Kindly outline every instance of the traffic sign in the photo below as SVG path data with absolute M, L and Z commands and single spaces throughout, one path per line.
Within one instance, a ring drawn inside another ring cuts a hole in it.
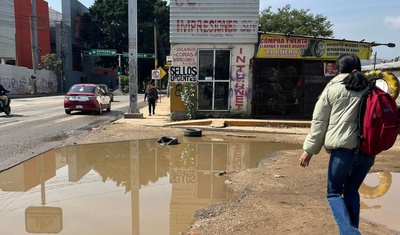
M 91 49 L 91 55 L 94 56 L 115 56 L 117 55 L 116 50 L 117 49 Z
M 150 53 L 137 53 L 137 58 L 153 59 L 155 58 L 155 55 Z M 129 52 L 123 52 L 123 57 L 129 57 Z
M 157 79 L 161 79 L 160 72 L 160 70 L 156 69 L 158 70 L 152 70 L 152 79 L 159 80 Z
M 92 52 L 90 51 L 83 51 L 83 56 L 92 56 Z
M 159 68 L 158 66 L 158 70 L 160 71 L 160 79 L 161 79 L 167 74 L 165 70 L 160 66 Z
M 58 207 L 33 206 L 32 206 L 25 209 L 25 225 L 27 233 L 51 233 L 55 234 L 61 232 L 63 228 L 63 222 L 62 209 Z
M 155 55 L 150 53 L 138 53 L 137 56 L 139 58 L 143 58 L 154 59 L 155 57 Z

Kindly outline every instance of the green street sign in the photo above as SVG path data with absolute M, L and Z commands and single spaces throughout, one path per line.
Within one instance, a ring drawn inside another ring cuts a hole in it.
M 117 52 L 116 53 L 116 49 L 91 49 L 91 55 L 94 56 L 116 56 Z
M 142 58 L 153 59 L 155 58 L 155 55 L 154 54 L 146 53 L 138 53 L 137 56 L 138 58 Z
M 155 55 L 150 53 L 137 53 L 137 58 L 153 59 L 155 58 Z M 123 52 L 123 57 L 129 57 L 129 52 Z

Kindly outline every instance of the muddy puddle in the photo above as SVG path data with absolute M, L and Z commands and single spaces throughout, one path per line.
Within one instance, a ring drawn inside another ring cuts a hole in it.
M 369 173 L 361 186 L 359 191 L 361 198 L 361 217 L 377 223 L 386 225 L 389 228 L 400 231 L 400 226 L 399 222 L 400 214 L 399 207 L 400 209 L 400 202 L 399 198 L 400 194 L 400 173 L 393 173 L 387 171 L 370 173 Z
M 275 151 L 301 148 L 301 145 L 276 143 L 270 143 L 250 138 L 202 136 L 204 137 L 184 137 L 178 138 L 179 145 L 159 145 L 156 139 L 70 146 L 49 151 L 1 173 L 0 178 L 0 234 L 18 234 L 41 233 L 98 235 L 99 234 L 134 234 L 141 235 L 168 234 L 174 235 L 187 232 L 196 211 L 212 202 L 223 200 L 228 197 L 225 185 L 226 173 L 255 167 L 262 158 Z
M 276 151 L 295 149 L 300 149 L 302 145 L 275 143 L 271 143 L 251 138 L 202 136 L 204 137 L 178 137 L 179 144 L 163 146 L 157 143 L 157 139 L 78 145 L 52 150 L 5 171 L 0 173 L 0 234 L 14 234 L 19 235 L 35 233 L 50 234 L 74 234 L 97 235 L 102 234 L 169 235 L 184 234 L 193 220 L 193 216 L 197 210 L 213 202 L 224 200 L 229 197 L 225 185 L 226 173 L 255 167 L 261 159 Z M 361 216 L 397 229 L 396 220 L 399 216 L 399 200 L 398 202 L 400 176 L 389 172 L 371 173 L 360 190 L 362 203 Z

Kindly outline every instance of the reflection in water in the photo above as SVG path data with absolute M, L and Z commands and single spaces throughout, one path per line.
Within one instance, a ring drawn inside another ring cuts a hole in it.
M 359 190 L 360 196 L 367 199 L 371 199 L 378 198 L 384 195 L 389 189 L 392 183 L 392 177 L 391 173 L 387 171 L 382 171 L 384 172 L 377 172 L 375 173 L 379 180 L 379 184 L 375 186 L 368 186 L 365 182 L 361 185 Z
M 360 188 L 359 191 L 361 199 L 361 217 L 368 219 L 377 223 L 386 225 L 389 228 L 400 231 L 400 226 L 398 223 L 398 219 L 400 215 L 398 208 L 400 208 L 400 202 L 398 199 L 400 192 L 400 173 L 392 173 L 385 171 L 381 172 L 369 173 Z
M 255 167 L 260 160 L 272 152 L 291 149 L 300 149 L 302 145 L 271 143 L 250 139 L 224 137 L 214 138 L 205 136 L 200 138 L 185 137 L 179 140 L 179 145 L 161 146 L 156 144 L 156 139 L 83 145 L 78 145 L 52 150 L 12 168 L 0 173 L 0 234 L 54 233 L 63 234 L 141 234 L 177 234 L 187 231 L 196 210 L 214 201 L 222 200 L 227 198 L 224 173 Z

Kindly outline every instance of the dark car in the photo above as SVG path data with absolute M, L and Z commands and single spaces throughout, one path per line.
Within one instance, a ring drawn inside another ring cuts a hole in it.
M 103 84 L 98 84 L 105 92 L 110 98 L 112 102 L 113 100 L 114 102 L 114 95 L 112 91 L 107 85 Z
M 101 114 L 105 108 L 107 111 L 111 111 L 111 99 L 106 93 L 99 85 L 95 84 L 74 84 L 69 90 L 65 96 L 64 101 L 64 108 L 66 114 L 71 114 L 72 111 L 94 111 Z

